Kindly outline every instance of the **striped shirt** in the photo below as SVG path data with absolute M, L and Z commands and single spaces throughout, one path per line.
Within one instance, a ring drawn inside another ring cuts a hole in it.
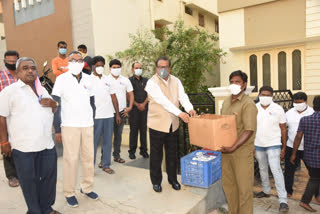
M 0 71 L 0 92 L 6 87 L 17 81 L 17 79 L 13 76 L 11 74 L 7 69 L 6 67 L 4 70 Z

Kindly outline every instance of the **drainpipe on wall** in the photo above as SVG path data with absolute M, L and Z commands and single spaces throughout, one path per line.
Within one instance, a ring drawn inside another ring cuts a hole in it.
M 155 26 L 154 21 L 155 23 L 154 18 L 154 5 L 153 1 L 155 0 L 149 0 L 149 5 L 150 19 L 151 29 L 154 30 L 155 28 Z

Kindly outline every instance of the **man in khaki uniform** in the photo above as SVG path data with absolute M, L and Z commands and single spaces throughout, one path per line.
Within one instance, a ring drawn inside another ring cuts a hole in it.
M 228 204 L 229 214 L 253 214 L 253 195 L 254 173 L 254 142 L 257 124 L 257 109 L 252 99 L 245 95 L 244 92 L 247 86 L 247 75 L 241 71 L 232 72 L 229 77 L 230 84 L 229 88 L 232 94 L 230 97 L 226 98 L 223 104 L 221 112 L 222 115 L 235 115 L 236 117 L 237 133 L 238 137 L 233 147 L 222 147 L 221 151 L 222 153 L 222 177 L 223 187 Z

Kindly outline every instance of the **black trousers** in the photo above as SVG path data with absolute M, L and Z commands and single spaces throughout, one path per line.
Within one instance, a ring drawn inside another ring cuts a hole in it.
M 23 152 L 13 149 L 12 153 L 15 163 L 20 184 L 28 209 L 27 214 L 48 214 L 53 211 L 52 206 L 55 202 L 56 193 L 57 171 L 57 155 L 55 147 L 51 149 L 47 149 L 37 152 Z
M 320 176 L 320 168 L 313 168 L 306 165 L 307 169 L 308 169 L 309 175 L 310 177 L 308 182 L 304 193 L 302 197 L 301 202 L 308 204 L 311 202 L 313 196 L 316 195 L 316 196 L 319 195 Z
M 138 134 L 140 131 L 140 153 L 144 153 L 147 152 L 147 110 L 143 111 L 139 111 L 138 109 L 134 107 L 130 113 L 129 118 L 130 129 L 129 148 L 129 154 L 135 154 L 137 148 Z
M 294 178 L 295 172 L 300 163 L 303 158 L 303 151 L 297 151 L 296 156 L 295 162 L 294 166 L 290 161 L 290 158 L 292 154 L 293 149 L 292 148 L 287 146 L 286 148 L 285 159 L 285 173 L 284 171 L 285 186 L 287 193 L 292 195 L 293 193 L 293 188 Z
M 9 179 L 14 177 L 17 178 L 17 174 L 13 158 L 11 157 L 9 157 L 3 156 L 3 160 L 5 172 L 7 178 Z
M 163 145 L 165 149 L 166 166 L 166 170 L 168 175 L 168 181 L 170 182 L 177 181 L 177 148 L 179 129 L 174 132 L 167 133 L 158 131 L 149 128 L 150 144 L 150 175 L 152 184 L 161 184 L 162 180 L 162 172 L 161 167 L 163 156 Z

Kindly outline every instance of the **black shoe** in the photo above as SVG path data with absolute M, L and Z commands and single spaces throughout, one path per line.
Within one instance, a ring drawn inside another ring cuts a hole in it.
M 270 196 L 270 195 L 265 193 L 262 191 L 258 193 L 255 193 L 254 196 L 256 198 L 269 198 Z
M 135 154 L 129 154 L 129 158 L 132 159 L 136 159 L 136 158 Z
M 176 181 L 170 182 L 169 180 L 169 184 L 171 184 L 173 189 L 178 190 L 182 189 L 181 188 L 181 185 Z
M 156 192 L 161 192 L 162 190 L 162 188 L 160 184 L 157 184 L 153 185 L 153 190 Z
M 288 204 L 284 203 L 280 203 L 280 205 L 279 212 L 284 213 L 284 212 L 288 212 L 289 210 Z
M 140 155 L 144 157 L 142 158 L 149 158 L 149 156 L 147 152 L 140 152 Z

